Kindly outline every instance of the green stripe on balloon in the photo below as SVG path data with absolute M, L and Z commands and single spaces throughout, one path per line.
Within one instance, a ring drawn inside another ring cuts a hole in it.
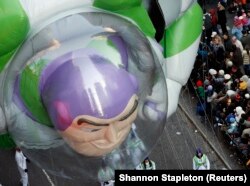
M 51 121 L 46 110 L 43 105 L 41 101 L 41 98 L 39 90 L 39 83 L 42 70 L 44 67 L 48 62 L 44 60 L 39 60 L 35 62 L 25 68 L 21 75 L 20 82 L 20 92 L 21 98 L 25 106 L 36 120 L 37 121 L 42 124 L 52 127 Z
M 179 53 L 189 47 L 200 35 L 202 31 L 203 19 L 203 13 L 200 7 L 196 2 L 195 4 L 179 18 L 168 27 L 165 31 L 164 38 L 161 42 L 161 43 L 164 47 L 164 57 L 170 57 Z
M 142 2 L 142 0 L 94 0 L 93 6 L 97 7 L 107 10 L 111 11 L 122 10 L 122 9 L 124 10 L 132 8 L 138 6 L 140 6 Z

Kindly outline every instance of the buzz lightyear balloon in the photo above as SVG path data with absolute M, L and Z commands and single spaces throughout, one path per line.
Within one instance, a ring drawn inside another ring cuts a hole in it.
M 202 13 L 198 4 L 192 0 L 180 0 L 176 1 L 164 0 L 147 1 L 85 0 L 31 0 L 1 0 L 0 5 L 1 9 L 6 10 L 0 16 L 1 27 L 0 34 L 0 66 L 1 70 L 0 79 L 0 112 L 0 146 L 6 148 L 20 146 L 26 155 L 39 166 L 53 174 L 71 179 L 78 179 L 87 178 L 105 181 L 113 178 L 115 169 L 134 169 L 150 152 L 164 129 L 167 118 L 176 110 L 181 87 L 186 83 L 192 68 L 201 33 L 202 21 Z

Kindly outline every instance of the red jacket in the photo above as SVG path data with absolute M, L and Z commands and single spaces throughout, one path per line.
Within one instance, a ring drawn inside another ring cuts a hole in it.
M 209 12 L 211 16 L 211 21 L 213 26 L 216 26 L 218 22 L 217 14 L 216 13 L 216 9 L 210 9 Z

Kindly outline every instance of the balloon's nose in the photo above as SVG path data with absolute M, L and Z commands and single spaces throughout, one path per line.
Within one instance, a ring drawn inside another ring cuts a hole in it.
M 117 132 L 113 124 L 110 124 L 109 127 L 108 127 L 105 135 L 108 141 L 114 143 L 116 140 L 117 142 L 117 136 L 118 138 L 117 133 Z

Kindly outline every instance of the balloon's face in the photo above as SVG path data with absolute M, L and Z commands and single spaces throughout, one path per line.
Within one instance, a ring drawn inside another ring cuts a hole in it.
M 131 129 L 132 124 L 135 119 L 137 115 L 138 107 L 138 99 L 136 95 L 132 96 L 124 110 L 118 115 L 112 118 L 108 119 L 101 119 L 91 116 L 85 115 L 77 116 L 73 121 L 71 125 L 64 131 L 59 132 L 62 136 L 74 150 L 82 154 L 90 156 L 98 156 L 106 154 L 110 152 L 117 147 L 124 141 L 128 134 Z
M 118 66 L 113 64 L 108 58 L 101 56 L 99 52 L 87 48 L 83 49 L 75 50 L 58 57 L 43 69 L 42 68 L 41 79 L 39 86 L 39 90 L 43 104 L 54 126 L 70 146 L 78 153 L 89 156 L 99 156 L 107 154 L 123 142 L 130 130 L 132 123 L 136 117 L 136 112 L 138 104 L 138 98 L 136 95 L 138 89 L 138 85 L 135 76 L 129 73 L 124 67 L 122 63 Z M 67 77 L 64 76 L 67 72 Z
M 84 175 L 97 179 L 97 172 L 101 170 L 104 165 L 112 169 L 132 169 L 142 162 L 155 145 L 165 127 L 167 115 L 167 85 L 158 54 L 161 54 L 159 46 L 144 35 L 138 27 L 131 22 L 121 17 L 108 13 L 85 10 L 72 10 L 54 18 L 43 24 L 23 44 L 9 65 L 6 74 L 4 82 L 4 111 L 8 125 L 8 131 L 27 156 L 40 167 L 54 174 L 74 179 L 80 178 Z

